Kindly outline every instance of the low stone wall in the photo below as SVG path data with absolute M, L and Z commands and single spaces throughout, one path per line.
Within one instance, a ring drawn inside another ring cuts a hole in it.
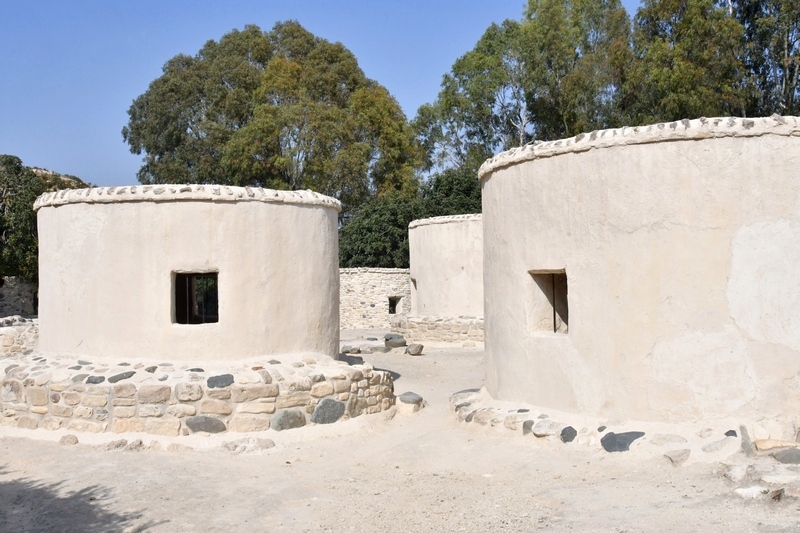
M 288 429 L 311 424 L 324 424 L 344 420 L 364 414 L 377 413 L 394 405 L 393 383 L 389 372 L 375 370 L 368 364 L 351 366 L 321 355 L 285 363 L 275 360 L 250 362 L 235 368 L 205 368 L 167 363 L 154 364 L 118 362 L 114 364 L 60 358 L 51 360 L 35 354 L 0 357 L 0 377 L 0 425 L 32 429 L 41 428 L 52 430 L 63 428 L 74 431 L 123 433 L 140 432 L 168 436 L 176 436 L 197 433 L 243 432 Z
M 28 354 L 34 351 L 38 343 L 38 319 L 27 319 L 17 315 L 3 318 L 0 318 L 0 355 L 17 354 Z
M 12 315 L 32 315 L 36 312 L 34 304 L 35 302 L 35 287 L 31 284 L 18 278 L 12 277 L 2 277 L 0 285 L 0 317 L 4 317 Z
M 390 325 L 390 318 L 396 315 L 407 314 L 411 308 L 411 286 L 409 269 L 359 268 L 341 268 L 340 273 L 340 329 L 387 329 Z M 390 298 L 400 299 L 396 302 L 395 314 L 390 314 Z
M 415 316 L 411 317 L 403 316 L 391 320 L 391 332 L 403 335 L 408 342 L 428 341 L 457 342 L 468 341 L 484 342 L 484 318 L 462 316 L 456 317 Z

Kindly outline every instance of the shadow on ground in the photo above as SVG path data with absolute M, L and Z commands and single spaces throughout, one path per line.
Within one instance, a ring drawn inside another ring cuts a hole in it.
M 143 532 L 158 524 L 151 522 L 144 523 L 140 521 L 144 513 L 139 512 L 122 514 L 108 511 L 104 507 L 105 503 L 111 499 L 111 490 L 95 485 L 71 493 L 63 487 L 64 481 L 50 484 L 22 477 L 2 479 L 15 476 L 8 468 L 0 467 L 0 531 L 24 531 L 28 533 L 71 532 L 89 531 L 96 532 Z

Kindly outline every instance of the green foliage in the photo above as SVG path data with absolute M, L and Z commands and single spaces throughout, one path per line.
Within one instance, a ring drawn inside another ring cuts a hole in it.
M 775 113 L 786 115 L 796 115 L 800 113 L 800 0 L 732 0 L 733 16 L 743 25 L 745 44 L 744 59 L 747 75 L 747 95 L 746 112 L 749 116 L 765 116 Z
M 195 57 L 178 55 L 166 63 L 163 75 L 151 83 L 147 91 L 133 102 L 123 136 L 133 153 L 144 154 L 144 164 L 137 175 L 141 183 L 213 183 L 261 186 L 279 189 L 310 189 L 341 199 L 345 214 L 370 197 L 397 190 L 412 195 L 417 187 L 415 172 L 422 155 L 399 105 L 384 87 L 365 77 L 353 55 L 343 45 L 318 39 L 295 22 L 278 23 L 269 33 L 252 26 L 225 34 L 219 42 L 208 41 Z
M 743 47 L 742 26 L 711 0 L 646 0 L 635 17 L 633 38 L 635 59 L 629 70 L 625 86 L 626 102 L 631 124 L 644 124 L 705 116 L 738 115 L 743 114 L 745 93 L 742 87 L 744 67 L 741 57 Z
M 85 183 L 74 176 L 62 175 L 42 169 L 25 167 L 19 157 L 11 155 L 0 155 L 0 276 L 18 276 L 34 283 L 38 283 L 38 253 L 37 220 L 33 207 L 34 202 L 41 193 L 63 189 L 88 187 Z
M 10 155 L 0 155 L 0 276 L 18 276 L 36 283 L 38 275 L 38 248 L 36 215 L 32 208 L 36 198 L 45 191 L 44 183 L 33 171 L 23 166 L 20 158 Z

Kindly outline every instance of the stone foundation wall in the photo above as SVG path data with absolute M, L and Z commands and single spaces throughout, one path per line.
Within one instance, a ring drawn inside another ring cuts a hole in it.
M 12 277 L 2 277 L 2 282 L 0 288 L 0 317 L 4 317 L 14 315 L 32 315 L 36 312 L 34 304 L 35 302 L 35 287 L 31 284 L 18 278 Z
M 340 273 L 340 329 L 387 329 L 390 325 L 390 318 L 396 315 L 390 314 L 389 297 L 400 298 L 395 314 L 400 315 L 407 314 L 411 308 L 411 286 L 409 269 L 357 268 L 341 268 Z
M 116 365 L 94 364 L 88 361 L 50 361 L 39 355 L 0 358 L 0 369 L 5 375 L 0 385 L 0 425 L 32 429 L 41 428 L 52 430 L 63 428 L 74 431 L 123 433 L 138 432 L 169 436 L 187 435 L 193 433 L 242 432 L 289 429 L 309 424 L 330 423 L 384 410 L 394 405 L 393 383 L 389 372 L 375 370 L 368 364 L 349 366 L 345 363 L 331 360 L 320 366 L 311 361 L 275 365 L 268 362 L 222 374 L 207 372 L 200 368 L 179 369 L 167 362 L 147 367 L 140 363 L 134 366 L 121 362 Z
M 405 317 L 396 317 L 391 322 L 391 331 L 402 335 L 408 342 L 429 341 L 457 342 L 468 341 L 484 342 L 484 318 L 461 316 L 463 317 L 449 317 L 445 318 L 432 316 L 421 316 Z
M 28 319 L 18 316 L 0 318 L 0 355 L 17 354 L 27 354 L 32 352 L 37 348 L 39 332 L 37 319 Z

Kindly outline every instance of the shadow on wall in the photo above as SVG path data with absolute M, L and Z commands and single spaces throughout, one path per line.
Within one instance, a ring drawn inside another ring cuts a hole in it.
M 142 513 L 134 513 L 118 514 L 104 509 L 104 502 L 112 497 L 111 490 L 95 485 L 87 487 L 75 492 L 69 492 L 63 488 L 63 482 L 49 484 L 26 478 L 0 479 L 0 531 L 52 532 L 73 531 L 116 532 L 134 526 L 130 531 L 145 531 L 157 525 L 153 522 L 143 522 L 135 524 L 142 517 Z M 0 466 L 0 478 L 14 475 L 7 469 Z

